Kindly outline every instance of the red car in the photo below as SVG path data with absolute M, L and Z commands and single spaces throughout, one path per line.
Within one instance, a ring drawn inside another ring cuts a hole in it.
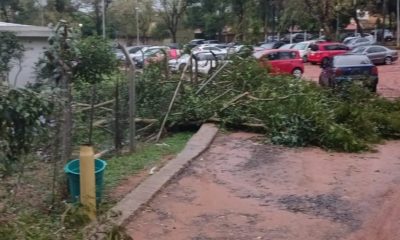
M 304 71 L 304 65 L 303 60 L 300 56 L 299 52 L 297 50 L 285 49 L 270 49 L 272 50 L 261 51 L 254 53 L 254 57 L 260 62 L 261 66 L 265 67 L 270 69 L 272 74 L 289 74 L 293 75 L 298 78 L 300 78 Z
M 349 48 L 345 45 L 340 43 L 332 42 L 322 42 L 310 45 L 310 49 L 312 51 L 310 52 L 308 57 L 308 61 L 315 65 L 316 64 L 327 63 L 331 57 L 338 55 L 343 54 L 349 51 Z

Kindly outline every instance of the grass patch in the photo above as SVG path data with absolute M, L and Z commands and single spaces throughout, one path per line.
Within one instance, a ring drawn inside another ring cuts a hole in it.
M 123 156 L 112 158 L 107 161 L 107 167 L 105 171 L 105 185 L 106 189 L 112 188 L 120 183 L 120 181 L 129 176 L 160 160 L 164 157 L 170 155 L 174 155 L 181 151 L 185 145 L 192 135 L 192 133 L 186 132 L 182 133 L 178 133 L 170 137 L 165 138 L 161 143 L 157 145 L 153 144 L 144 144 L 139 146 L 136 153 L 131 155 Z
M 60 201 L 56 203 L 51 212 L 49 210 L 49 199 L 51 195 L 51 178 L 52 168 L 46 163 L 37 163 L 36 167 L 32 166 L 27 168 L 18 196 L 18 200 L 13 204 L 9 204 L 11 187 L 15 179 L 8 178 L 9 183 L 3 182 L 0 188 L 0 240 L 55 240 L 59 239 L 72 240 L 79 240 L 83 238 L 81 229 L 85 226 L 86 220 L 82 215 L 78 207 L 71 204 L 65 204 Z M 188 132 L 183 133 L 178 133 L 164 139 L 160 144 L 156 145 L 154 143 L 140 144 L 136 153 L 129 155 L 111 158 L 107 161 L 108 165 L 105 171 L 105 186 L 108 191 L 117 185 L 125 178 L 132 175 L 169 155 L 174 155 L 181 151 L 193 133 Z M 107 210 L 112 206 L 113 202 L 105 198 L 99 209 L 99 214 Z M 4 186 L 10 186 L 10 190 Z

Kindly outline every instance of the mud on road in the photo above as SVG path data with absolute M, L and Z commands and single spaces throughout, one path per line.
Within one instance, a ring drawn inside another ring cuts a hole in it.
M 376 151 L 372 153 L 356 154 L 330 153 L 317 148 L 291 149 L 264 143 L 264 139 L 258 135 L 246 133 L 219 134 L 209 150 L 193 162 L 187 169 L 156 196 L 134 219 L 127 227 L 129 234 L 136 240 L 207 240 L 216 239 L 239 240 L 262 239 L 281 240 L 400 240 L 400 187 L 400 141 L 392 141 L 376 147 Z

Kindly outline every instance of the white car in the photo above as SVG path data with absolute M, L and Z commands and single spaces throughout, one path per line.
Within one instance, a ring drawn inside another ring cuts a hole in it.
M 185 67 L 188 63 L 190 56 L 189 54 L 183 54 L 180 58 L 176 59 L 172 59 L 168 61 L 169 67 L 172 72 L 179 72 L 183 71 Z
M 204 44 L 202 45 L 197 46 L 192 49 L 192 53 L 197 53 L 201 52 L 210 51 L 214 52 L 216 54 L 226 54 L 227 52 L 227 50 L 226 49 L 222 49 L 212 45 Z
M 303 62 L 307 62 L 308 60 L 308 56 L 311 51 L 310 47 L 312 43 L 313 44 L 317 42 L 314 40 L 311 41 L 306 41 L 298 43 L 291 47 L 291 49 L 298 50 L 301 58 L 303 59 Z
M 207 51 L 204 52 L 199 52 L 194 54 L 194 56 L 197 60 L 197 70 L 199 74 L 201 74 L 206 75 L 210 73 L 212 69 L 216 68 L 218 64 L 223 63 L 226 55 L 224 54 L 215 54 L 215 56 L 211 53 Z M 190 58 L 190 54 L 183 54 L 179 59 L 175 60 L 169 60 L 169 66 L 172 72 L 179 72 L 184 70 L 185 66 L 189 64 L 189 68 L 191 63 L 189 62 Z M 192 71 L 195 72 L 196 70 L 195 61 L 193 58 L 192 65 Z M 216 57 L 217 59 L 214 58 Z
M 197 71 L 199 74 L 206 75 L 210 74 L 213 69 L 217 68 L 218 65 L 224 62 L 224 61 L 226 54 L 219 54 L 213 55 L 209 52 L 200 52 L 194 55 L 198 59 L 197 64 Z M 196 71 L 196 67 L 194 62 L 193 61 L 192 71 L 194 72 Z M 214 59 L 216 55 L 217 59 Z

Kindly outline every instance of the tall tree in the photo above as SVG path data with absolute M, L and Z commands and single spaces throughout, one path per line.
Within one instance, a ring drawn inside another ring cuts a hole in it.
M 14 22 L 15 20 L 16 14 L 21 8 L 19 0 L 1 0 L 0 3 L 0 20 L 7 22 Z
M 336 1 L 334 0 L 303 0 L 306 7 L 304 10 L 304 12 L 308 11 L 313 19 L 321 24 L 321 26 L 324 30 L 325 35 L 329 38 L 333 39 L 334 37 L 334 30 L 333 32 L 335 19 L 336 18 L 335 9 Z
M 178 25 L 182 19 L 186 11 L 187 6 L 189 1 L 185 0 L 159 0 L 160 6 L 161 4 L 162 11 L 160 11 L 160 14 L 163 19 L 164 20 L 171 35 L 172 39 L 173 42 L 177 42 L 176 34 L 178 29 Z

